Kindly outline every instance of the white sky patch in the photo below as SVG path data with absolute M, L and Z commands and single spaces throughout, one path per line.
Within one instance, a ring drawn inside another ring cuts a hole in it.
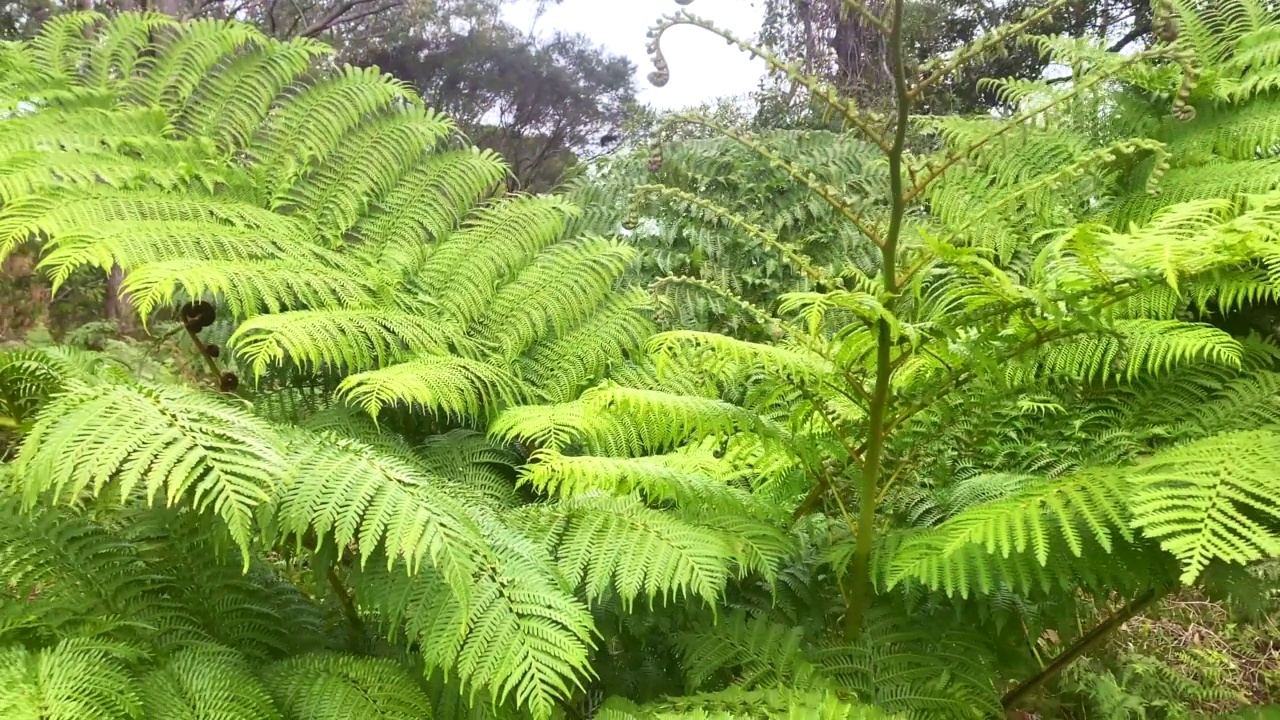
M 521 29 L 544 33 L 556 30 L 584 34 L 613 52 L 627 56 L 638 66 L 637 84 L 641 101 L 662 109 L 678 109 L 725 97 L 742 95 L 755 90 L 765 70 L 762 60 L 750 60 L 746 54 L 700 28 L 679 25 L 664 35 L 663 49 L 671 70 L 671 81 L 663 88 L 653 87 L 646 78 L 652 68 L 645 50 L 647 30 L 657 18 L 682 8 L 671 0 L 563 0 L 559 5 L 550 5 L 534 25 L 536 0 L 518 0 L 506 9 L 506 18 Z M 698 0 L 686 8 L 743 38 L 751 37 L 759 30 L 763 15 L 762 0 Z

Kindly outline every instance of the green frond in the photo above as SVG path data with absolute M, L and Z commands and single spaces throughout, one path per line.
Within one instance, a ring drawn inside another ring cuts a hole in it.
M 59 501 L 76 503 L 86 496 L 110 495 L 122 502 L 139 497 L 169 505 L 186 505 L 220 516 L 247 558 L 256 507 L 270 498 L 270 488 L 286 469 L 275 432 L 242 407 L 207 393 L 175 386 L 152 388 L 135 384 L 117 383 L 73 389 L 43 408 L 23 443 L 15 463 L 13 481 L 31 505 L 46 491 Z
M 488 432 L 490 437 L 508 442 L 517 441 L 550 451 L 560 451 L 572 444 L 588 441 L 588 429 L 599 425 L 601 418 L 587 414 L 586 409 L 580 401 L 549 405 L 523 405 L 507 408 L 489 423 Z M 642 447 L 637 433 L 633 443 L 623 442 L 626 447 Z M 636 453 L 620 452 L 607 454 L 631 455 Z M 626 435 L 629 440 L 633 434 Z
M 0 427 L 21 428 L 34 419 L 36 411 L 45 403 L 66 389 L 112 380 L 127 379 L 127 372 L 110 357 L 91 352 L 64 347 L 20 349 L 0 351 Z
M 600 601 L 615 593 L 628 608 L 635 599 L 645 597 L 652 607 L 655 599 L 668 603 L 695 596 L 712 605 L 723 595 L 733 557 L 726 536 L 647 506 L 635 496 L 612 496 L 593 492 L 551 505 L 534 505 L 518 511 L 517 522 L 554 552 L 559 569 L 572 587 L 581 588 L 589 601 Z
M 521 380 L 508 370 L 485 362 L 448 355 L 421 355 L 409 361 L 348 376 L 338 387 L 338 395 L 360 406 L 375 418 L 384 407 L 403 405 L 417 408 L 446 417 L 465 420 L 482 418 L 493 414 L 504 405 L 517 405 L 530 394 Z
M 445 239 L 429 257 L 418 275 L 443 313 L 465 324 L 475 321 L 492 300 L 497 288 L 513 279 L 540 251 L 560 239 L 567 219 L 577 210 L 556 197 L 512 197 L 485 207 L 469 216 L 460 228 Z
M 57 194 L 26 197 L 6 204 L 0 212 L 0 255 L 7 255 L 16 246 L 33 237 L 54 237 L 90 233 L 88 237 L 101 237 L 93 232 L 94 228 L 134 222 L 159 222 L 231 224 L 267 238 L 304 240 L 309 236 L 296 220 L 267 210 L 232 200 L 185 194 L 160 195 L 144 192 L 94 190 L 67 197 Z M 182 256 L 166 256 L 165 260 L 175 260 Z M 181 251 L 182 245 L 173 248 Z
M 77 83 L 80 69 L 91 51 L 92 45 L 88 31 L 104 19 L 103 15 L 93 12 L 82 12 L 56 15 L 41 27 L 41 31 L 29 42 L 33 64 L 52 77 L 67 83 Z
M 515 507 L 522 503 L 515 484 L 517 474 L 518 458 L 508 450 L 498 447 L 482 433 L 464 429 L 456 429 L 442 435 L 428 437 L 422 443 L 419 454 L 423 467 L 448 481 L 450 487 L 465 497 L 472 493 L 483 503 L 497 510 Z
M 514 358 L 547 335 L 561 336 L 587 320 L 610 298 L 619 279 L 636 257 L 636 250 L 619 242 L 597 238 L 585 238 L 556 245 L 541 253 L 509 284 L 500 289 L 482 317 L 475 322 L 478 340 L 492 346 L 509 359 Z
M 398 569 L 389 570 L 374 562 L 352 578 L 359 598 L 393 628 L 399 628 L 416 643 L 425 666 L 455 674 L 470 699 L 483 690 L 498 705 L 510 698 L 542 720 L 549 717 L 558 700 L 567 699 L 589 674 L 588 653 L 594 631 L 586 607 L 570 595 L 547 552 L 522 535 L 491 525 L 488 540 L 493 552 L 483 560 L 465 602 L 447 590 L 439 578 L 427 573 L 411 576 Z
M 1182 565 L 1182 582 L 1189 584 L 1197 579 L 1211 561 L 1243 563 L 1280 556 L 1280 461 L 1280 434 L 1268 429 L 1235 432 L 1215 436 L 1163 452 L 1148 461 L 1134 475 L 1134 489 L 1130 502 L 1134 526 L 1178 558 Z
M 14 720 L 118 720 L 137 716 L 141 708 L 137 691 L 128 673 L 126 663 L 134 653 L 126 648 L 86 639 L 63 640 L 53 647 L 34 651 L 18 646 L 0 647 L 0 716 Z
M 270 666 L 263 673 L 264 681 L 285 717 L 321 720 L 346 720 L 352 718 L 385 718 L 389 720 L 415 720 L 432 717 L 431 703 L 419 683 L 399 664 L 389 659 L 325 654 L 316 654 L 287 659 Z
M 719 621 L 716 626 L 682 636 L 678 640 L 689 687 L 696 690 L 726 670 L 730 670 L 735 683 L 748 687 L 789 686 L 803 688 L 822 684 L 822 679 L 813 664 L 806 656 L 808 641 L 803 628 L 780 624 L 763 617 L 751 617 L 740 610 Z
M 197 88 L 226 57 L 252 44 L 261 44 L 264 39 L 261 33 L 249 25 L 232 21 L 203 18 L 179 24 L 162 44 L 163 51 L 144 60 L 145 70 L 132 81 L 132 90 L 144 104 L 161 106 L 172 112 L 179 111 L 190 99 Z
M 309 219 L 327 243 L 336 244 L 367 213 L 369 206 L 395 187 L 401 176 L 417 165 L 434 146 L 454 130 L 453 123 L 442 115 L 418 106 L 409 106 L 379 117 L 367 118 L 343 137 L 338 148 L 324 159 L 322 163 L 304 173 L 286 196 L 273 201 L 272 208 L 285 208 Z
M 640 349 L 653 330 L 653 323 L 643 312 L 648 306 L 647 294 L 638 289 L 628 293 L 615 295 L 600 306 L 592 317 L 565 334 L 554 338 L 547 338 L 530 348 L 518 362 L 525 377 L 548 399 L 554 402 L 568 402 L 588 387 L 603 379 L 612 368 L 623 363 L 626 358 Z
M 277 720 L 281 718 L 267 689 L 246 660 L 232 649 L 211 645 L 196 645 L 179 650 L 167 658 L 141 681 L 140 693 L 147 717 L 163 717 L 178 720 L 198 720 L 211 717 L 243 718 L 247 720 Z
M 768 425 L 758 416 L 745 409 L 718 399 L 644 389 L 629 388 L 607 381 L 582 393 L 579 400 L 589 411 L 625 415 L 641 427 L 650 447 L 657 448 L 676 446 L 692 437 L 703 438 L 712 437 L 721 438 L 744 432 L 764 435 L 777 434 L 778 430 Z
M 320 42 L 305 38 L 298 38 L 284 43 L 263 39 L 259 40 L 248 50 L 236 56 L 223 58 L 217 72 L 210 74 L 195 90 L 192 98 L 180 112 L 175 123 L 183 133 L 194 136 L 211 138 L 219 148 L 233 151 L 246 147 L 268 114 L 279 95 L 303 75 L 317 59 L 331 53 L 330 48 Z
M 151 42 L 154 33 L 173 31 L 176 25 L 174 18 L 159 12 L 116 13 L 97 34 L 97 43 L 90 58 L 86 75 L 86 84 L 91 87 L 107 85 L 113 82 L 126 82 L 137 73 L 145 50 Z
M 1086 540 L 1092 540 L 1102 552 L 1111 553 L 1118 537 L 1126 543 L 1131 542 L 1126 501 L 1128 486 L 1123 475 L 1112 470 L 1084 471 L 1063 479 L 1030 484 L 1001 499 L 971 506 L 931 529 L 908 531 L 892 549 L 888 564 L 887 583 L 890 588 L 911 577 L 929 586 L 967 597 L 974 583 L 978 591 L 988 595 L 1000 583 L 1026 588 L 1042 584 L 1043 574 L 1027 562 L 1030 557 L 1042 568 L 1048 565 L 1060 542 L 1076 558 L 1084 555 Z M 981 554 L 990 557 L 989 562 L 979 562 Z
M 682 507 L 708 507 L 746 510 L 755 504 L 750 494 L 738 485 L 743 471 L 706 452 L 681 452 L 632 458 L 565 455 L 547 449 L 534 452 L 521 471 L 521 482 L 529 485 L 541 493 L 566 498 L 603 491 L 612 494 L 640 493 L 652 503 L 670 502 Z
M 296 261 L 272 259 L 266 260 L 193 262 L 173 260 L 148 264 L 129 273 L 121 287 L 140 314 L 146 316 L 156 309 L 176 305 L 179 298 L 213 296 L 237 318 L 246 318 L 260 313 L 307 307 L 314 308 L 350 309 L 370 305 L 373 293 L 367 283 L 340 268 L 317 263 L 303 265 Z
M 401 560 L 407 573 L 416 573 L 424 566 L 434 567 L 455 592 L 465 593 L 485 545 L 481 531 L 468 509 L 452 497 L 451 489 L 410 458 L 345 437 L 299 432 L 294 433 L 285 459 L 289 472 L 282 477 L 275 503 L 275 523 L 282 534 L 300 540 L 313 531 L 321 545 L 333 541 L 335 549 L 355 548 L 362 566 L 376 553 L 385 556 L 387 567 Z
M 1175 320 L 1119 320 L 1107 334 L 1081 334 L 1045 344 L 1021 362 L 1009 365 L 1005 374 L 1008 381 L 1015 385 L 1040 377 L 1055 376 L 1088 381 L 1101 381 L 1121 377 L 1132 380 L 1140 376 L 1166 373 L 1180 365 L 1200 361 L 1236 366 L 1240 363 L 1242 352 L 1239 342 L 1228 333 L 1208 324 L 1182 322 Z
M 26 632 L 37 628 L 63 637 L 77 634 L 80 626 L 104 623 L 101 615 L 117 615 L 138 605 L 138 595 L 151 589 L 155 583 L 146 581 L 147 569 L 134 546 L 102 525 L 69 511 L 38 508 L 28 511 L 21 507 L 20 499 L 6 494 L 0 494 L 0 579 L 8 599 L 0 605 L 0 641 L 17 641 Z
M 400 267 L 415 269 L 429 257 L 431 246 L 445 239 L 464 215 L 506 176 L 507 169 L 502 159 L 490 150 L 467 149 L 432 154 L 400 178 L 391 190 L 378 199 L 377 207 L 359 221 L 352 232 L 364 242 L 373 244 L 381 256 L 400 256 L 397 261 Z
M 114 265 L 130 270 L 152 264 L 178 260 L 235 263 L 263 260 L 293 253 L 301 254 L 306 251 L 284 239 L 276 240 L 261 237 L 262 230 L 202 222 L 153 220 L 149 221 L 114 221 L 60 233 L 45 243 L 45 253 L 38 266 L 50 277 L 55 288 L 59 287 L 78 269 L 87 266 L 108 270 Z
M 681 330 L 659 333 L 649 341 L 648 348 L 661 368 L 670 364 L 677 355 L 683 356 L 682 362 L 699 365 L 708 373 L 733 377 L 738 377 L 752 370 L 762 370 L 792 379 L 822 377 L 831 374 L 832 368 L 825 360 L 804 349 L 749 342 L 714 333 Z
M 252 150 L 263 186 L 276 200 L 283 200 L 303 172 L 321 163 L 340 147 L 342 138 L 368 116 L 375 116 L 400 102 L 415 103 L 419 100 L 409 87 L 374 68 L 344 66 L 306 85 L 290 89 L 283 100 L 273 110 L 255 138 Z M 326 118 L 327 122 L 313 122 L 318 117 Z
M 288 362 L 304 369 L 334 368 L 348 372 L 358 372 L 398 363 L 420 354 L 440 354 L 446 351 L 449 341 L 459 334 L 459 329 L 421 315 L 380 309 L 359 309 L 355 310 L 303 310 L 260 315 L 240 324 L 227 343 L 243 358 L 250 361 L 256 376 L 261 376 L 268 367 Z

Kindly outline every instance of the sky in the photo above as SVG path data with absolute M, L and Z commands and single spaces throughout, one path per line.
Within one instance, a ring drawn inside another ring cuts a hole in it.
M 640 100 L 661 109 L 679 109 L 720 97 L 741 95 L 755 89 L 764 71 L 763 61 L 749 59 L 745 54 L 704 30 L 690 26 L 678 26 L 664 34 L 663 49 L 671 71 L 671 81 L 663 88 L 653 87 L 645 78 L 652 68 L 645 51 L 646 31 L 658 17 L 682 9 L 672 0 L 563 0 L 557 5 L 550 5 L 534 25 L 536 0 L 519 0 L 507 8 L 507 19 L 526 31 L 532 27 L 538 33 L 562 31 L 583 33 L 613 53 L 627 56 L 637 67 L 637 84 Z M 759 30 L 763 13 L 762 0 L 698 0 L 684 8 L 742 37 L 749 37 Z

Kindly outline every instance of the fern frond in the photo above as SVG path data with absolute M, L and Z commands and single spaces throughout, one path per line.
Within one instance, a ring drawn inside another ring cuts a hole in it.
M 125 663 L 137 652 L 88 639 L 72 639 L 42 650 L 32 651 L 20 646 L 0 647 L 0 715 L 15 720 L 112 720 L 137 716 L 142 707 Z
M 31 505 L 47 490 L 59 501 L 75 503 L 83 497 L 109 494 L 123 502 L 136 496 L 170 505 L 184 504 L 220 516 L 247 558 L 255 508 L 270 498 L 270 487 L 286 470 L 274 431 L 244 409 L 207 393 L 175 386 L 156 389 L 140 385 L 122 383 L 73 389 L 45 407 L 24 440 L 15 464 L 14 481 Z
M 245 659 L 233 650 L 213 645 L 198 645 L 177 651 L 141 680 L 141 693 L 146 716 L 173 718 L 177 720 L 195 720 L 208 717 L 236 717 L 257 720 L 279 720 L 281 716 L 265 686 Z
M 588 652 L 594 630 L 587 609 L 568 594 L 554 562 L 541 547 L 509 530 L 492 526 L 488 539 L 493 552 L 483 560 L 464 603 L 428 572 L 411 576 L 398 569 L 389 570 L 374 562 L 352 578 L 361 602 L 376 610 L 393 628 L 400 627 L 416 642 L 426 667 L 456 673 L 464 691 L 472 697 L 483 689 L 498 705 L 510 698 L 531 711 L 535 718 L 548 718 L 557 701 L 569 697 L 589 673 Z
M 626 607 L 643 595 L 651 606 L 656 598 L 667 604 L 693 595 L 712 605 L 722 596 L 729 574 L 732 555 L 725 536 L 648 507 L 635 496 L 613 497 L 597 493 L 586 494 L 551 505 L 536 505 L 520 510 L 517 521 L 554 551 L 560 571 L 573 587 L 581 587 L 588 600 L 599 601 L 616 592 Z
M 620 698 L 610 698 L 601 708 L 598 716 L 599 720 L 756 720 L 760 718 L 775 720 L 879 720 L 890 717 L 874 706 L 853 703 L 843 692 L 825 690 L 803 691 L 788 689 L 744 690 L 739 687 L 718 692 L 669 698 L 665 700 L 640 706 Z
M 360 406 L 375 417 L 383 407 L 402 404 L 415 407 L 450 418 L 467 419 L 482 418 L 495 412 L 502 406 L 518 404 L 530 394 L 528 388 L 510 371 L 484 362 L 448 355 L 421 355 L 410 361 L 348 376 L 337 389 L 342 397 Z
M 968 597 L 972 577 L 977 577 L 979 592 L 990 593 L 998 582 L 1012 582 L 1011 577 L 1018 577 L 1022 588 L 1039 584 L 1026 582 L 1040 574 L 1033 567 L 1029 570 L 1019 556 L 1032 556 L 1040 568 L 1049 564 L 1051 551 L 1060 540 L 1076 558 L 1084 554 L 1086 538 L 1094 541 L 1105 552 L 1111 552 L 1116 535 L 1126 542 L 1133 541 L 1128 529 L 1128 514 L 1124 502 L 1128 487 L 1122 476 L 1113 471 L 1085 471 L 1065 479 L 1032 484 L 1005 498 L 972 506 L 929 530 L 911 532 L 892 551 L 887 578 L 889 587 L 911 577 L 933 587 Z M 1000 566 L 996 557 L 1010 561 L 1008 574 L 992 568 Z M 975 554 L 992 556 L 991 562 L 975 566 Z
M 652 503 L 670 502 L 682 507 L 710 507 L 743 511 L 756 504 L 750 494 L 733 483 L 742 476 L 742 471 L 707 452 L 681 452 L 633 458 L 563 455 L 553 451 L 539 450 L 534 453 L 521 471 L 521 481 L 546 494 L 566 498 L 603 491 L 612 494 L 640 493 Z
M 329 435 L 295 432 L 286 459 L 290 472 L 281 479 L 276 510 L 280 532 L 300 539 L 313 531 L 322 545 L 331 538 L 338 550 L 354 546 L 362 565 L 378 552 L 385 556 L 388 566 L 402 560 L 408 573 L 416 573 L 425 564 L 435 568 L 456 592 L 466 592 L 484 545 L 481 531 L 467 509 L 450 497 L 449 487 L 433 478 L 409 458 L 383 451 L 356 440 Z
M 1280 556 L 1280 503 L 1280 434 L 1268 429 L 1222 434 L 1160 453 L 1137 471 L 1132 499 L 1133 525 L 1177 557 L 1182 564 L 1182 581 L 1188 584 L 1197 579 L 1211 561 L 1242 563 Z
M 360 717 L 374 717 L 392 720 L 416 720 L 433 715 L 431 703 L 419 684 L 402 666 L 389 659 L 326 654 L 317 654 L 287 659 L 268 667 L 263 674 L 266 685 L 286 717 L 304 717 L 319 720 L 343 720 Z
M 635 250 L 618 242 L 600 239 L 584 239 L 557 245 L 541 253 L 509 284 L 499 290 L 486 312 L 476 323 L 476 334 L 479 340 L 496 348 L 511 360 L 548 334 L 562 335 L 589 318 L 613 293 L 615 285 L 636 256 Z
M 459 329 L 419 315 L 378 309 L 360 310 L 306 310 L 260 315 L 240 324 L 228 342 L 243 357 L 250 361 L 256 376 L 261 376 L 267 367 L 288 361 L 304 369 L 336 368 L 348 372 L 357 372 L 396 363 L 420 354 L 442 354 L 446 349 L 450 340 L 460 334 Z

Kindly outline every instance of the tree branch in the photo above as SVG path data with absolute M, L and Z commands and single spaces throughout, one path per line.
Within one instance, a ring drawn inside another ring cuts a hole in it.
M 1077 659 L 1102 644 L 1110 633 L 1171 591 L 1172 585 L 1161 588 L 1152 588 L 1136 598 L 1079 639 L 1055 658 L 1052 662 L 1038 673 L 1020 684 L 1004 696 L 1002 703 L 1006 710 L 1012 709 L 1017 703 L 1042 684 L 1056 675 Z

